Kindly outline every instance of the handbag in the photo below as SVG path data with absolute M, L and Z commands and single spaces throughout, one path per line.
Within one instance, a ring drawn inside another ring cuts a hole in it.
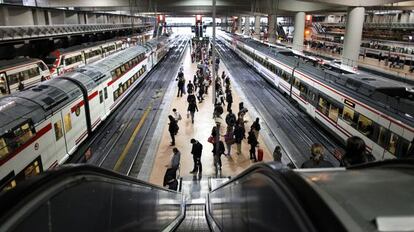
M 208 141 L 208 142 L 213 144 L 214 142 L 214 137 L 212 136 L 210 136 L 207 141 Z

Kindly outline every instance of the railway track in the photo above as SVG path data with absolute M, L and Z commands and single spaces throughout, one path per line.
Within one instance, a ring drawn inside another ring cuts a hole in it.
M 296 106 L 296 103 L 287 98 L 258 73 L 253 69 L 234 52 L 219 40 L 217 44 L 218 53 L 227 67 L 231 67 L 229 71 L 234 81 L 236 81 L 249 100 L 255 107 L 262 117 L 262 122 L 267 124 L 273 137 L 277 139 L 293 164 L 298 167 L 305 161 L 309 159 L 310 153 L 310 146 L 314 143 L 321 143 L 326 149 L 326 159 L 336 165 L 340 164 L 333 154 L 334 150 L 343 146 L 340 142 L 333 138 L 333 136 L 325 130 L 315 121 L 308 115 Z
M 108 119 L 91 137 L 85 144 L 79 153 L 85 153 L 86 151 L 92 154 L 87 163 L 95 165 L 122 173 L 126 175 L 137 176 L 143 159 L 139 154 L 146 154 L 143 150 L 147 149 L 153 131 L 154 123 L 158 117 L 158 111 L 166 90 L 171 82 L 175 80 L 175 74 L 178 70 L 181 59 L 184 52 L 187 47 L 188 38 L 185 36 L 180 36 L 174 41 L 169 53 L 166 56 L 155 68 L 151 70 L 128 97 Z M 82 158 L 74 161 L 81 162 Z

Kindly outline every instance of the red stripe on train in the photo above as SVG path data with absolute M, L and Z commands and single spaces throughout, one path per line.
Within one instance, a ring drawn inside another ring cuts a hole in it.
M 84 101 L 82 99 L 80 102 L 75 105 L 71 108 L 71 113 L 75 112 L 77 108 L 79 108 L 83 106 L 84 105 Z M 95 92 L 88 96 L 88 100 L 90 101 L 95 97 L 98 95 L 98 91 L 95 91 Z
M 41 137 L 52 129 L 52 124 L 50 123 L 38 131 L 36 132 L 35 136 L 28 140 L 27 142 L 20 146 L 16 149 L 4 159 L 0 160 L 0 165 L 2 165 L 15 156 L 21 152 L 26 148 L 32 144 Z

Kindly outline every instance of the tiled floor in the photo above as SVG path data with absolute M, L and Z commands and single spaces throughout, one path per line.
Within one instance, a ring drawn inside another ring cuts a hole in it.
M 193 161 L 191 153 L 192 144 L 190 143 L 191 137 L 199 140 L 203 145 L 202 163 L 203 167 L 203 176 L 215 176 L 215 169 L 213 164 L 212 145 L 207 140 L 215 123 L 212 117 L 213 112 L 212 95 L 212 87 L 209 88 L 209 93 L 204 101 L 198 105 L 199 111 L 195 115 L 195 122 L 193 125 L 190 119 L 187 119 L 186 114 L 187 106 L 186 95 L 182 97 L 175 97 L 170 107 L 170 113 L 174 107 L 179 111 L 183 118 L 179 123 L 180 129 L 176 138 L 176 147 L 181 151 L 180 176 L 193 176 L 189 173 L 193 168 Z M 162 139 L 157 152 L 149 181 L 154 184 L 161 185 L 166 168 L 165 166 L 169 164 L 172 154 L 172 146 L 170 146 L 170 136 L 168 130 L 168 125 L 167 123 L 162 134 Z M 234 176 L 241 172 L 254 163 L 249 158 L 248 150 L 250 148 L 245 139 L 242 144 L 243 155 L 236 155 L 236 146 L 232 145 L 232 152 L 231 157 L 222 156 L 222 176 Z M 191 63 L 190 53 L 188 51 L 183 63 L 186 81 L 191 80 L 196 71 L 196 64 Z M 264 161 L 272 161 L 271 154 L 259 134 L 259 142 L 264 151 Z M 239 98 L 236 91 L 233 88 L 233 95 L 234 101 L 232 109 L 236 112 L 238 111 Z M 246 128 L 250 128 L 251 123 L 253 122 L 250 116 L 246 115 L 245 119 L 249 121 L 246 124 Z M 220 65 L 219 74 L 224 70 L 228 73 L 224 66 Z M 227 113 L 225 109 L 223 119 Z M 225 132 L 223 127 L 222 135 Z M 169 120 L 166 118 L 160 120 Z M 174 89 L 177 90 L 177 85 Z

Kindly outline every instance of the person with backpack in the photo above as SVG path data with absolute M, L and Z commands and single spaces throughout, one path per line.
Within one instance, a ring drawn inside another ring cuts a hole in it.
M 191 118 L 192 124 L 194 124 L 194 119 L 195 111 L 199 112 L 198 111 L 198 108 L 196 103 L 195 96 L 194 98 L 194 99 L 189 102 L 188 109 L 187 109 L 190 114 Z M 191 94 L 191 96 L 194 96 L 194 95 Z
M 203 146 L 197 139 L 196 141 L 193 137 L 190 142 L 191 142 L 192 146 L 191 154 L 193 155 L 194 167 L 192 171 L 190 173 L 192 174 L 196 174 L 198 171 L 200 175 L 202 172 L 202 167 L 201 158 Z
M 257 162 L 256 153 L 256 147 L 258 144 L 258 142 L 254 132 L 253 129 L 251 129 L 248 134 L 248 144 L 250 145 L 250 149 L 249 151 L 250 155 L 250 159 L 253 160 L 255 161 L 253 162 Z
M 251 124 L 251 129 L 252 129 L 256 137 L 257 140 L 258 138 L 259 132 L 261 128 L 260 126 L 259 119 L 260 118 L 256 118 L 255 122 L 253 122 L 252 126 Z
M 225 119 L 226 123 L 229 127 L 234 127 L 236 123 L 236 117 L 234 113 L 233 113 L 231 109 L 227 112 L 229 113 L 227 114 Z
M 224 139 L 227 149 L 227 156 L 230 156 L 231 154 L 231 147 L 234 142 L 234 140 L 233 127 L 229 126 L 227 128 L 226 134 L 224 135 Z
M 175 136 L 178 132 L 179 128 L 177 122 L 173 116 L 171 115 L 168 116 L 168 117 L 170 121 L 169 123 L 169 127 L 168 129 L 172 140 L 171 142 L 171 146 L 174 146 L 175 144 Z
M 214 141 L 213 146 L 213 150 L 212 150 L 214 158 L 214 164 L 216 168 L 216 170 L 221 170 L 222 164 L 221 159 L 221 155 L 225 153 L 225 149 L 223 141 L 219 140 Z
M 191 81 L 190 79 L 189 82 L 187 85 L 187 92 L 188 94 L 192 94 L 194 90 L 194 86 L 192 82 Z
M 227 109 L 228 112 L 231 111 L 231 108 L 233 101 L 232 93 L 230 89 L 227 89 L 226 92 Z
M 178 169 L 180 165 L 180 160 L 181 154 L 179 150 L 175 147 L 173 149 L 173 154 L 169 165 L 166 166 L 167 168 L 166 172 L 164 176 L 163 186 L 166 187 L 168 186 L 169 189 L 177 191 L 178 182 L 176 179 L 176 174 Z
M 245 130 L 243 126 L 239 123 L 238 122 L 235 126 L 234 132 L 233 132 L 235 140 L 235 142 L 237 145 L 237 151 L 238 155 L 241 155 L 242 153 L 241 151 L 242 141 L 245 137 Z

